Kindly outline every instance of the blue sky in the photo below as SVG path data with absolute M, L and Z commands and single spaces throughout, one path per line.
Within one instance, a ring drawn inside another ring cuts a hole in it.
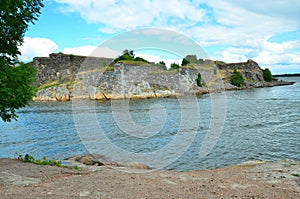
M 300 0 L 173 0 L 67 0 L 44 0 L 45 6 L 39 19 L 25 34 L 24 43 L 20 48 L 22 54 L 21 61 L 31 61 L 34 56 L 46 56 L 53 52 L 61 52 L 73 54 L 90 55 L 96 47 L 113 38 L 128 31 L 145 28 L 161 28 L 182 34 L 198 44 L 207 54 L 209 58 L 229 62 L 245 61 L 252 59 L 257 62 L 264 68 L 269 67 L 274 74 L 300 72 Z M 111 49 L 103 48 L 103 56 L 117 56 L 119 49 Z M 169 58 L 155 54 L 154 56 L 148 55 L 147 58 L 156 61 Z

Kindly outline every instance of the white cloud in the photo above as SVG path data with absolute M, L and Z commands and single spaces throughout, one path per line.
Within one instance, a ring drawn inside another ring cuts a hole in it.
M 226 0 L 229 2 L 247 10 L 251 12 L 256 13 L 262 15 L 273 17 L 279 19 L 285 20 L 299 25 L 300 24 L 299 20 L 300 16 L 299 7 L 300 9 L 300 1 L 298 0 L 276 0 L 278 1 L 270 0 L 264 0 L 263 2 L 258 0 L 242 0 L 244 1 L 236 0 Z
M 82 1 L 80 0 L 56 0 L 56 2 L 61 3 L 63 12 L 70 13 L 74 12 L 79 14 L 86 22 L 99 24 L 101 26 L 100 31 L 111 34 L 122 31 L 145 27 L 161 27 L 171 29 L 185 34 L 196 41 L 200 46 L 207 47 L 214 46 L 217 52 L 213 55 L 215 59 L 224 60 L 228 62 L 245 61 L 250 58 L 254 59 L 261 64 L 267 65 L 284 63 L 289 64 L 299 63 L 299 47 L 300 39 L 293 41 L 286 39 L 279 43 L 270 42 L 270 38 L 288 32 L 299 31 L 300 25 L 300 0 L 277 0 L 279 1 L 267 0 L 263 1 L 259 0 L 192 0 L 188 1 L 172 0 L 128 0 L 124 1 L 110 0 L 105 1 L 91 0 Z
M 196 39 L 199 44 L 204 46 L 228 44 L 226 45 L 254 47 L 259 48 L 263 42 L 267 41 L 271 37 L 277 34 L 297 30 L 300 26 L 299 20 L 288 20 L 280 15 L 272 15 L 272 13 L 256 12 L 252 9 L 248 9 L 248 6 L 254 4 L 261 7 L 268 6 L 260 1 L 254 0 L 248 3 L 248 4 L 243 1 L 239 1 L 229 0 L 224 1 L 218 0 L 211 0 L 206 3 L 212 10 L 212 14 L 204 25 L 190 27 L 190 28 L 183 31 L 189 36 Z M 279 7 L 278 3 L 273 3 Z M 289 7 L 292 8 L 291 4 Z
M 62 52 L 66 54 L 70 54 L 86 56 L 102 57 L 111 58 L 115 58 L 122 54 L 122 53 L 111 49 L 107 47 L 99 47 L 93 46 L 87 45 L 89 46 L 84 46 L 72 48 L 64 48 Z
M 36 57 L 45 57 L 49 55 L 51 53 L 56 52 L 58 51 L 58 47 L 56 43 L 53 41 L 49 39 L 45 38 L 38 38 L 24 37 L 24 41 L 22 46 L 19 47 L 19 49 L 21 53 L 20 60 L 25 62 L 32 61 L 33 58 Z
M 296 41 L 291 41 L 280 43 L 271 42 L 265 41 L 263 44 L 263 49 L 271 52 L 277 54 L 281 54 L 285 53 L 289 50 L 294 49 L 296 47 L 297 43 Z
M 89 23 L 98 23 L 106 25 L 105 26 L 102 31 L 121 30 L 127 30 L 139 27 L 160 26 L 165 26 L 173 21 L 176 22 L 180 21 L 182 23 L 189 21 L 199 22 L 204 20 L 205 10 L 198 8 L 191 1 L 169 0 L 142 0 L 144 1 L 136 0 L 119 1 L 113 0 L 106 1 L 90 0 L 83 1 L 79 0 L 55 0 L 59 3 L 63 4 L 62 11 L 67 13 L 74 12 L 79 13 L 81 17 Z
M 300 54 L 297 50 L 297 42 L 285 42 L 281 43 L 269 42 L 267 41 L 262 44 L 260 49 L 258 50 L 254 48 L 244 48 L 234 47 L 236 48 L 230 47 L 222 50 L 218 56 L 212 59 L 217 59 L 222 60 L 226 62 L 243 62 L 249 60 L 247 59 L 252 59 L 260 65 L 265 66 L 270 66 L 272 69 L 272 65 L 279 65 L 277 64 L 287 65 L 291 64 L 292 65 L 300 64 Z
M 264 50 L 260 52 L 258 56 L 253 59 L 263 65 L 282 64 L 286 65 L 291 64 L 300 64 L 300 53 L 291 53 L 275 54 Z
M 97 47 L 93 46 L 88 45 L 88 46 L 77 47 L 71 48 L 64 48 L 62 52 L 66 54 L 71 54 L 78 55 L 87 56 L 91 54 L 95 49 Z

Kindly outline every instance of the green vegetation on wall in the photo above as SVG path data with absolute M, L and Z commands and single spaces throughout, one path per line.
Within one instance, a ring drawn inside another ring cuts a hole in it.
M 233 72 L 233 73 L 230 78 L 231 84 L 236 86 L 239 87 L 243 86 L 244 82 L 244 78 L 242 74 L 235 69 Z
M 150 63 L 150 62 L 141 57 L 135 57 L 134 52 L 133 50 L 124 50 L 122 55 L 115 59 L 113 63 L 116 63 L 120 61 L 128 61 L 139 62 Z
M 202 87 L 203 86 L 202 81 L 202 77 L 200 73 L 199 72 L 197 79 L 196 78 L 197 85 L 198 87 Z

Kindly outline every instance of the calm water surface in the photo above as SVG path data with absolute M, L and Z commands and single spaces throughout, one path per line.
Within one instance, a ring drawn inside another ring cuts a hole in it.
M 259 160 L 300 159 L 300 77 L 283 78 L 297 83 L 295 85 L 269 88 L 250 89 L 241 91 L 226 92 L 226 116 L 222 133 L 217 143 L 208 155 L 202 158 L 199 157 L 199 150 L 209 127 L 211 115 L 211 99 L 210 95 L 201 96 L 197 98 L 200 114 L 199 126 L 195 138 L 186 152 L 165 169 L 187 170 L 202 169 L 227 166 L 251 160 Z M 51 159 L 61 159 L 88 152 L 80 138 L 74 123 L 74 114 L 79 114 L 84 117 L 83 122 L 92 134 L 96 126 L 86 123 L 86 119 L 90 114 L 90 110 L 84 106 L 78 108 L 76 113 L 72 111 L 72 102 L 37 102 L 19 111 L 19 119 L 10 123 L 4 123 L 0 120 L 0 157 L 17 157 L 17 154 L 24 154 L 28 153 L 39 158 L 45 156 Z M 152 122 L 148 110 L 155 105 L 160 105 L 156 108 L 165 108 L 166 121 L 156 121 L 162 124 L 161 128 L 152 130 L 158 132 L 149 138 L 137 138 L 126 134 L 114 119 L 110 102 L 95 102 L 96 118 L 99 123 L 93 125 L 101 125 L 102 130 L 112 143 L 130 152 L 143 153 L 154 151 L 162 148 L 170 142 L 177 134 L 180 124 L 182 110 L 179 101 L 175 98 L 162 99 L 134 100 L 129 101 L 129 113 L 136 125 L 147 126 Z M 154 111 L 157 117 L 164 115 Z M 94 148 L 97 150 L 97 143 Z

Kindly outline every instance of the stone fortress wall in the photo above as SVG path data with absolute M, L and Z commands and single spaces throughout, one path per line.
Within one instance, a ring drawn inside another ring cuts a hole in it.
M 109 58 L 93 57 L 79 56 L 75 55 L 71 55 L 60 53 L 53 53 L 46 57 L 38 57 L 34 58 L 31 64 L 38 70 L 37 79 L 37 86 L 53 81 L 64 81 L 67 79 L 72 79 L 79 70 L 83 63 L 89 63 L 91 67 L 96 68 L 94 67 L 102 66 L 106 64 L 109 64 L 114 60 Z
M 226 64 L 222 62 L 218 62 L 209 69 L 204 70 L 187 67 L 180 68 L 179 71 L 165 70 L 161 66 L 152 64 L 128 64 L 118 63 L 113 66 L 109 66 L 114 60 L 107 58 L 89 57 L 54 53 L 47 57 L 36 57 L 31 64 L 38 69 L 37 80 L 37 86 L 56 81 L 57 85 L 37 92 L 37 100 L 69 100 L 75 98 L 100 99 L 125 98 L 141 98 L 165 96 L 171 96 L 181 94 L 183 95 L 195 93 L 206 93 L 220 90 L 220 80 L 227 81 L 225 88 L 232 89 L 232 85 L 228 84 L 228 79 L 234 69 L 238 70 L 249 80 L 260 84 L 263 80 L 263 74 L 261 69 L 256 62 L 249 60 L 247 62 Z M 204 83 L 208 86 L 204 87 L 197 87 L 196 80 L 200 72 Z M 67 82 L 73 82 L 74 86 L 70 89 Z M 205 60 L 206 65 L 213 61 Z

